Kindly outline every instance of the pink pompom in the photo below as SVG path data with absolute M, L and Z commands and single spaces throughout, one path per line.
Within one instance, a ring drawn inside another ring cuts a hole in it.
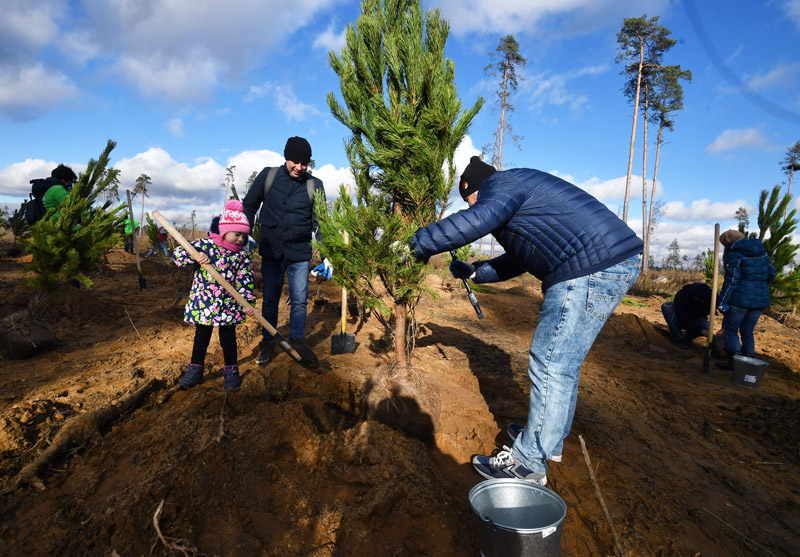
M 226 202 L 225 206 L 225 210 L 230 210 L 239 212 L 243 212 L 243 206 L 241 201 L 235 199 L 231 199 Z

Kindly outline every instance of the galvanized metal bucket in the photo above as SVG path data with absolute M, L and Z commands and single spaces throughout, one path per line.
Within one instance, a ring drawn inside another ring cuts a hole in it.
M 540 557 L 558 556 L 564 519 L 568 508 L 562 498 L 551 490 L 528 481 L 513 479 L 492 479 L 480 483 L 473 487 L 469 494 L 470 505 L 477 518 L 481 555 L 487 557 L 535 556 Z
M 732 382 L 736 385 L 754 389 L 758 387 L 762 379 L 768 363 L 755 358 L 738 355 L 733 355 L 733 367 Z

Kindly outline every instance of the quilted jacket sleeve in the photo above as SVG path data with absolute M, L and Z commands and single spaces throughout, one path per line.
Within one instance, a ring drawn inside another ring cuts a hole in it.
M 506 224 L 521 206 L 525 199 L 525 192 L 522 186 L 505 188 L 501 191 L 494 190 L 494 195 L 483 195 L 479 192 L 478 202 L 469 208 L 455 213 L 439 221 L 417 230 L 411 241 L 411 249 L 421 258 L 428 258 L 433 255 L 455 249 L 473 242 Z

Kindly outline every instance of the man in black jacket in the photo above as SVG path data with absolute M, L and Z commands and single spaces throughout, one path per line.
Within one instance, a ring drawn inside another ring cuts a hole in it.
M 267 167 L 258 174 L 243 201 L 244 212 L 251 224 L 259 209 L 260 238 L 259 251 L 262 258 L 263 299 L 262 306 L 262 315 L 273 327 L 277 327 L 279 302 L 284 282 L 284 274 L 288 277 L 291 308 L 289 320 L 290 344 L 308 359 L 314 354 L 305 345 L 305 328 L 307 308 L 309 267 L 312 254 L 311 242 L 313 233 L 320 241 L 319 227 L 314 210 L 313 197 L 310 193 L 321 192 L 325 196 L 322 181 L 308 173 L 308 166 L 312 153 L 310 143 L 302 137 L 289 137 L 284 150 L 285 164 L 275 169 Z M 266 329 L 262 329 L 261 351 L 255 361 L 260 364 L 268 364 L 274 353 L 276 340 Z M 325 277 L 330 278 L 330 264 L 327 263 Z
M 518 478 L 545 485 L 548 460 L 560 461 L 564 439 L 569 432 L 576 404 L 580 366 L 605 322 L 638 276 L 643 243 L 630 228 L 599 201 L 581 189 L 555 176 L 537 170 L 521 168 L 498 172 L 477 157 L 473 157 L 461 177 L 459 192 L 470 207 L 416 231 L 410 244 L 417 258 L 422 259 L 469 244 L 491 232 L 506 252 L 493 259 L 472 264 L 457 260 L 451 263 L 450 270 L 456 278 L 471 278 L 478 284 L 510 279 L 527 272 L 541 279 L 544 296 L 529 352 L 530 399 L 527 423 L 524 427 L 509 423 L 508 430 L 515 443 L 494 456 L 474 456 L 471 463 L 485 478 Z

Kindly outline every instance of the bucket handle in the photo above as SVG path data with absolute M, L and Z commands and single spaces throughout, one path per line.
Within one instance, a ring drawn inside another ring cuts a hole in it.
M 541 533 L 542 533 L 542 537 L 545 538 L 552 534 L 556 532 L 558 528 L 557 526 L 553 527 L 552 527 L 544 529 Z

